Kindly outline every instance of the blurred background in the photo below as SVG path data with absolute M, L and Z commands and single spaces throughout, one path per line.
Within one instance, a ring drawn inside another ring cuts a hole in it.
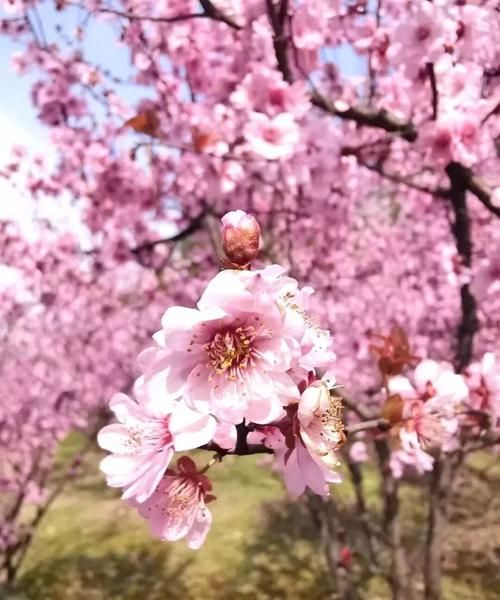
M 279 600 L 419 600 L 497 600 L 500 596 L 500 465 L 491 432 L 499 417 L 481 405 L 461 441 L 487 440 L 457 458 L 452 479 L 443 484 L 440 452 L 431 453 L 429 469 L 408 459 L 398 477 L 391 471 L 390 454 L 398 451 L 397 432 L 387 443 L 371 435 L 351 439 L 341 454 L 343 481 L 328 499 L 308 494 L 291 500 L 267 456 L 225 457 L 210 473 L 214 483 L 213 526 L 200 552 L 152 538 L 146 523 L 105 484 L 94 434 L 110 417 L 106 403 L 115 391 L 129 391 L 137 372 L 136 357 L 159 326 L 162 313 L 172 304 L 192 306 L 207 281 L 219 268 L 218 221 L 227 210 L 241 208 L 257 214 L 263 230 L 262 262 L 280 262 L 302 283 L 317 288 L 316 307 L 325 325 L 333 327 L 339 377 L 360 404 L 379 414 L 382 406 L 380 355 L 372 349 L 373 335 L 389 336 L 394 322 L 403 325 L 414 355 L 452 362 L 462 374 L 499 346 L 498 128 L 496 50 L 478 50 L 464 34 L 458 37 L 455 64 L 441 67 L 440 120 L 428 116 L 434 99 L 424 77 L 404 63 L 445 59 L 456 51 L 440 44 L 436 56 L 424 45 L 387 60 L 388 48 L 406 35 L 395 26 L 421 24 L 415 3 L 362 1 L 289 3 L 300 27 L 279 32 L 269 15 L 281 2 L 218 2 L 212 16 L 175 24 L 137 19 L 136 15 L 173 15 L 207 10 L 204 2 L 97 1 L 0 0 L 0 600 Z M 284 155 L 260 155 L 241 131 L 260 111 L 263 92 L 270 122 L 282 111 L 292 114 L 298 137 Z M 457 204 L 446 205 L 456 182 L 446 168 L 462 163 L 488 179 L 497 197 L 468 184 L 467 240 L 457 232 Z M 427 596 L 422 574 L 435 500 L 442 518 L 438 560 L 443 566 L 441 596 Z M 496 40 L 498 9 L 493 2 L 442 2 L 435 9 L 446 26 L 472 27 L 460 11 L 468 4 L 496 18 L 477 20 L 483 35 Z M 451 121 L 476 114 L 483 126 L 468 145 Z M 298 42 L 290 75 L 275 54 L 293 30 Z M 402 591 L 392 570 L 396 537 L 409 569 Z M 348 406 L 345 420 L 355 422 L 359 415 Z M 456 339 L 465 326 L 469 348 Z M 413 120 L 423 134 L 415 140 Z

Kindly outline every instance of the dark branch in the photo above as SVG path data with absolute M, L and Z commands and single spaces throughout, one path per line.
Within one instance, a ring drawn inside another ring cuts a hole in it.
M 380 161 L 370 162 L 364 159 L 363 154 L 363 147 L 344 147 L 341 152 L 345 157 L 351 155 L 356 157 L 358 164 L 378 174 L 382 177 L 394 183 L 403 185 L 412 189 L 437 197 L 448 197 L 449 190 L 441 187 L 434 188 L 420 184 L 407 177 L 398 174 L 385 171 Z
M 136 247 L 131 250 L 132 254 L 139 255 L 143 253 L 154 249 L 157 245 L 166 244 L 172 244 L 180 241 L 190 236 L 190 235 L 203 228 L 205 213 L 203 213 L 192 220 L 187 227 L 171 237 L 158 239 L 150 242 L 147 242 Z
M 388 132 L 398 134 L 404 139 L 410 142 L 414 142 L 418 136 L 417 130 L 413 123 L 401 120 L 384 109 L 372 109 L 364 107 L 355 107 L 339 108 L 335 106 L 335 103 L 322 96 L 318 91 L 314 91 L 311 97 L 311 101 L 313 105 L 333 115 L 346 120 L 352 120 L 361 125 L 382 129 Z
M 470 220 L 466 201 L 467 181 L 463 176 L 463 167 L 457 163 L 452 163 L 447 164 L 446 171 L 451 183 L 449 196 L 454 216 L 452 227 L 452 232 L 455 239 L 456 246 L 464 267 L 470 268 L 472 264 L 472 244 Z M 463 284 L 460 291 L 462 315 L 458 330 L 458 345 L 455 360 L 456 371 L 460 371 L 471 361 L 473 350 L 473 338 L 478 329 L 478 320 L 475 299 L 471 292 L 468 284 Z
M 429 62 L 426 65 L 426 71 L 428 75 L 431 87 L 432 99 L 432 119 L 436 121 L 438 114 L 438 108 L 439 98 L 438 94 L 436 77 L 433 63 Z
M 273 33 L 273 44 L 279 71 L 281 72 L 285 81 L 291 83 L 293 79 L 288 61 L 287 50 L 287 39 L 285 33 L 285 21 L 288 11 L 288 0 L 281 0 L 279 7 L 275 8 L 273 0 L 266 0 L 266 4 L 268 17 Z
M 199 0 L 204 12 L 196 13 L 188 13 L 176 15 L 168 17 L 141 15 L 131 12 L 126 12 L 111 8 L 97 8 L 90 12 L 96 12 L 112 14 L 129 20 L 146 21 L 160 23 L 173 23 L 186 21 L 201 18 L 206 18 L 221 22 L 236 30 L 240 30 L 241 26 L 234 21 L 213 5 L 210 0 Z M 73 4 L 82 8 L 86 8 L 81 4 Z
M 478 177 L 473 175 L 471 170 L 460 163 L 452 162 L 446 168 L 448 176 L 458 183 L 464 188 L 469 191 L 478 198 L 487 209 L 496 216 L 500 217 L 500 207 L 495 206 L 491 200 L 491 192 L 486 184 Z
M 240 30 L 243 28 L 239 25 L 232 19 L 226 15 L 219 9 L 209 0 L 199 0 L 204 12 L 204 15 L 210 18 L 224 23 L 230 27 L 236 30 Z

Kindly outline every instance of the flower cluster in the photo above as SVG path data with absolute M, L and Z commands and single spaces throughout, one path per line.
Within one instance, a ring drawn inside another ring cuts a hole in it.
M 330 333 L 320 327 L 309 306 L 312 289 L 302 288 L 276 264 L 260 269 L 224 269 L 210 281 L 194 309 L 173 306 L 164 313 L 161 330 L 154 335 L 154 345 L 143 351 L 139 358 L 142 373 L 134 385 L 134 400 L 123 394 L 116 394 L 109 404 L 119 423 L 105 426 L 97 436 L 101 447 L 111 452 L 102 462 L 101 467 L 110 486 L 123 488 L 123 497 L 138 507 L 139 513 L 150 521 L 153 533 L 169 541 L 186 536 L 190 547 L 197 547 L 203 542 L 211 522 L 210 512 L 205 505 L 211 497 L 208 479 L 196 470 L 193 462 L 185 457 L 180 459 L 178 473 L 168 469 L 174 453 L 203 447 L 224 453 L 236 451 L 237 444 L 259 443 L 274 454 L 289 491 L 300 495 L 307 487 L 319 494 L 328 494 L 328 482 L 338 482 L 336 450 L 343 444 L 342 403 L 332 387 L 333 381 L 328 373 L 335 359 Z M 255 219 L 239 212 L 224 216 L 222 236 L 224 250 L 231 259 L 237 246 L 245 266 L 255 255 L 259 234 Z M 325 380 L 318 380 L 320 371 L 327 374 Z

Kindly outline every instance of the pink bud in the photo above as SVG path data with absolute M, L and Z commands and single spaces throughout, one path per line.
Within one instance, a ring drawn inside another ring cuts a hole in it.
M 257 257 L 260 243 L 260 228 L 256 219 L 252 216 L 247 214 L 241 210 L 228 212 L 222 219 L 222 244 L 224 252 L 231 263 L 239 267 L 244 267 Z

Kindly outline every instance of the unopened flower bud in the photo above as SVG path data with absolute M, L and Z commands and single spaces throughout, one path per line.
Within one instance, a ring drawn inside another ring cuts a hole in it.
M 241 210 L 228 212 L 222 219 L 222 244 L 224 252 L 231 263 L 236 266 L 240 267 L 244 267 L 257 257 L 260 243 L 260 228 L 257 219 Z

